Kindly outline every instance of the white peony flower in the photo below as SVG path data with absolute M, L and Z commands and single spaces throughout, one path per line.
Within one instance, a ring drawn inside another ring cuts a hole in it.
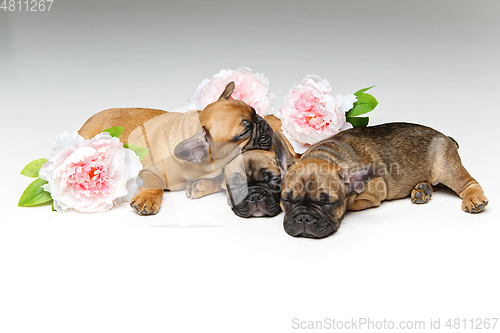
M 243 101 L 255 109 L 258 114 L 263 117 L 273 111 L 273 104 L 275 97 L 274 93 L 269 92 L 269 80 L 263 74 L 257 73 L 253 73 L 249 68 L 241 67 L 235 70 L 222 70 L 211 79 L 205 79 L 199 85 L 196 92 L 189 101 L 189 103 L 195 105 L 196 109 L 203 110 L 207 105 L 217 101 L 229 82 L 235 81 L 235 89 L 231 97 L 234 99 Z
M 42 187 L 51 194 L 56 210 L 63 211 L 71 208 L 81 212 L 103 212 L 112 208 L 113 204 L 118 205 L 122 201 L 129 200 L 137 191 L 136 181 L 142 166 L 138 156 L 131 150 L 123 148 L 123 144 L 116 138 L 105 132 L 99 134 L 89 140 L 85 140 L 75 132 L 64 132 L 56 138 L 53 146 L 54 150 L 49 159 L 41 168 L 39 172 L 39 177 L 49 182 Z
M 288 139 L 297 153 L 304 153 L 310 145 L 336 134 L 341 131 L 353 127 L 350 123 L 346 121 L 345 112 L 353 108 L 353 104 L 357 101 L 357 97 L 353 95 L 348 95 L 332 94 L 330 85 L 328 81 L 316 75 L 309 75 L 304 78 L 301 83 L 292 87 L 289 94 L 284 100 L 284 106 L 280 109 L 281 113 L 282 129 L 284 134 Z

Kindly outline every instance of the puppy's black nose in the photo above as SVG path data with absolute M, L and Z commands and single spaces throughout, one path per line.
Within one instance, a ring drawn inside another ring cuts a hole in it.
M 256 202 L 262 200 L 263 196 L 263 195 L 259 193 L 255 193 L 251 195 L 248 198 L 248 200 L 252 202 Z
M 302 224 L 304 224 L 302 225 L 311 223 L 314 219 L 315 218 L 311 215 L 306 213 L 302 214 L 297 215 L 295 219 L 296 223 Z

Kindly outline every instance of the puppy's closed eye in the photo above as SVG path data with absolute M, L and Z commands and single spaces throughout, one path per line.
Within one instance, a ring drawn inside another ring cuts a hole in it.
M 278 178 L 281 180 L 281 177 L 276 177 L 275 178 L 271 172 L 265 171 L 265 169 L 262 169 L 260 172 L 260 178 L 259 180 L 263 182 L 268 183 L 272 181 L 277 179 Z
M 252 128 L 252 123 L 249 121 L 245 119 L 242 120 L 243 127 L 247 130 L 253 129 Z
M 318 198 L 317 203 L 321 204 L 325 204 L 328 201 L 329 197 L 326 193 L 321 193 L 319 199 Z
M 331 197 L 326 193 L 321 193 L 319 198 L 316 202 L 316 204 L 320 205 L 339 206 L 337 205 L 341 202 L 340 201 L 336 199 Z
M 291 192 L 288 192 L 284 197 L 283 195 L 281 200 L 285 203 L 292 204 L 298 203 L 300 201 L 299 198 L 294 198 Z
M 236 136 L 231 139 L 231 142 L 236 142 L 241 140 L 248 136 L 251 132 L 253 127 L 251 122 L 248 121 L 243 119 L 242 124 L 244 128 L 244 132 L 243 132 Z
M 234 174 L 229 180 L 229 188 L 234 191 L 247 185 L 246 180 L 244 180 L 242 176 L 239 174 Z

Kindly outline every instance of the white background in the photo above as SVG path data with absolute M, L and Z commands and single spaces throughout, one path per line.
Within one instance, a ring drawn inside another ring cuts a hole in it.
M 0 98 L 2 155 L 1 159 L 0 286 L 0 332 L 292 332 L 294 317 L 301 321 L 348 320 L 364 317 L 373 320 L 423 320 L 430 332 L 430 319 L 440 319 L 443 332 L 446 319 L 500 317 L 498 174 L 499 157 L 498 120 L 500 3 L 494 0 L 416 1 L 200 1 L 97 1 L 55 0 L 50 12 L 0 12 Z M 222 193 L 196 201 L 188 200 L 182 192 L 166 193 L 160 214 L 141 218 L 126 204 L 103 214 L 55 213 L 49 207 L 17 208 L 19 198 L 31 180 L 18 174 L 29 161 L 50 155 L 53 139 L 64 130 L 76 132 L 90 115 L 110 107 L 147 107 L 173 110 L 184 106 L 200 82 L 223 69 L 246 66 L 269 77 L 271 90 L 277 95 L 275 110 L 279 110 L 290 87 L 308 74 L 317 74 L 330 81 L 335 93 L 347 94 L 370 85 L 379 105 L 370 115 L 370 124 L 404 121 L 428 125 L 458 140 L 464 165 L 483 187 L 491 203 L 483 213 L 474 216 L 461 211 L 459 197 L 447 190 L 436 192 L 431 202 L 422 206 L 412 205 L 409 198 L 381 204 L 379 208 L 348 214 L 337 234 L 322 240 L 291 238 L 282 228 L 283 214 L 271 219 L 241 219 L 232 214 Z

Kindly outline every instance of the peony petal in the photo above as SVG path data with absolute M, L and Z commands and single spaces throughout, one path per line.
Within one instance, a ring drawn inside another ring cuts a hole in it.
M 336 109 L 340 112 L 346 112 L 353 108 L 354 106 L 353 104 L 357 101 L 357 97 L 356 96 L 351 94 L 346 95 L 342 95 L 338 94 L 334 96 L 337 101 L 338 108 Z
M 272 105 L 276 96 L 269 92 L 269 80 L 263 74 L 257 73 L 252 73 L 251 69 L 245 67 L 241 67 L 236 70 L 222 70 L 210 79 L 206 79 L 201 82 L 193 96 L 189 99 L 188 103 L 196 105 L 199 109 L 203 109 L 208 105 L 218 100 L 219 97 L 229 82 L 234 81 L 236 85 L 235 91 L 233 93 L 232 97 L 243 101 L 255 109 L 259 115 L 264 116 L 274 111 Z
M 126 148 L 125 153 L 125 161 L 128 173 L 128 179 L 131 179 L 137 176 L 142 169 L 142 164 L 140 161 L 139 157 L 132 151 Z
M 287 132 L 283 130 L 283 134 L 287 139 L 292 147 L 296 153 L 301 154 L 303 154 L 310 146 L 309 144 L 305 144 L 301 143 L 290 136 Z
M 124 196 L 120 198 L 115 199 L 115 205 L 119 205 L 122 202 L 128 202 L 136 195 L 139 190 L 139 189 L 142 184 L 142 179 L 137 176 L 136 177 L 129 179 L 126 186 L 127 190 L 127 194 Z M 119 199 L 118 201 L 116 200 Z
M 352 124 L 348 122 L 346 122 L 340 129 L 340 131 L 343 131 L 348 129 L 353 128 Z
M 76 163 L 94 155 L 96 151 L 94 148 L 90 147 L 83 147 L 76 149 L 72 147 L 66 147 L 61 151 L 61 155 L 58 160 L 53 163 L 57 165 L 59 161 L 63 160 L 65 161 L 60 164 L 67 165 L 71 163 Z M 62 152 L 64 152 L 67 150 L 66 154 L 62 154 Z M 71 154 L 67 153 L 71 152 Z
M 78 147 L 81 142 L 85 141 L 83 137 L 82 137 L 76 132 L 68 132 L 66 131 L 61 134 L 57 136 L 53 144 L 53 151 L 57 151 L 69 146 Z
M 60 212 L 64 212 L 68 207 L 64 208 L 61 207 L 59 203 L 55 200 L 53 200 L 53 206 L 56 211 Z

